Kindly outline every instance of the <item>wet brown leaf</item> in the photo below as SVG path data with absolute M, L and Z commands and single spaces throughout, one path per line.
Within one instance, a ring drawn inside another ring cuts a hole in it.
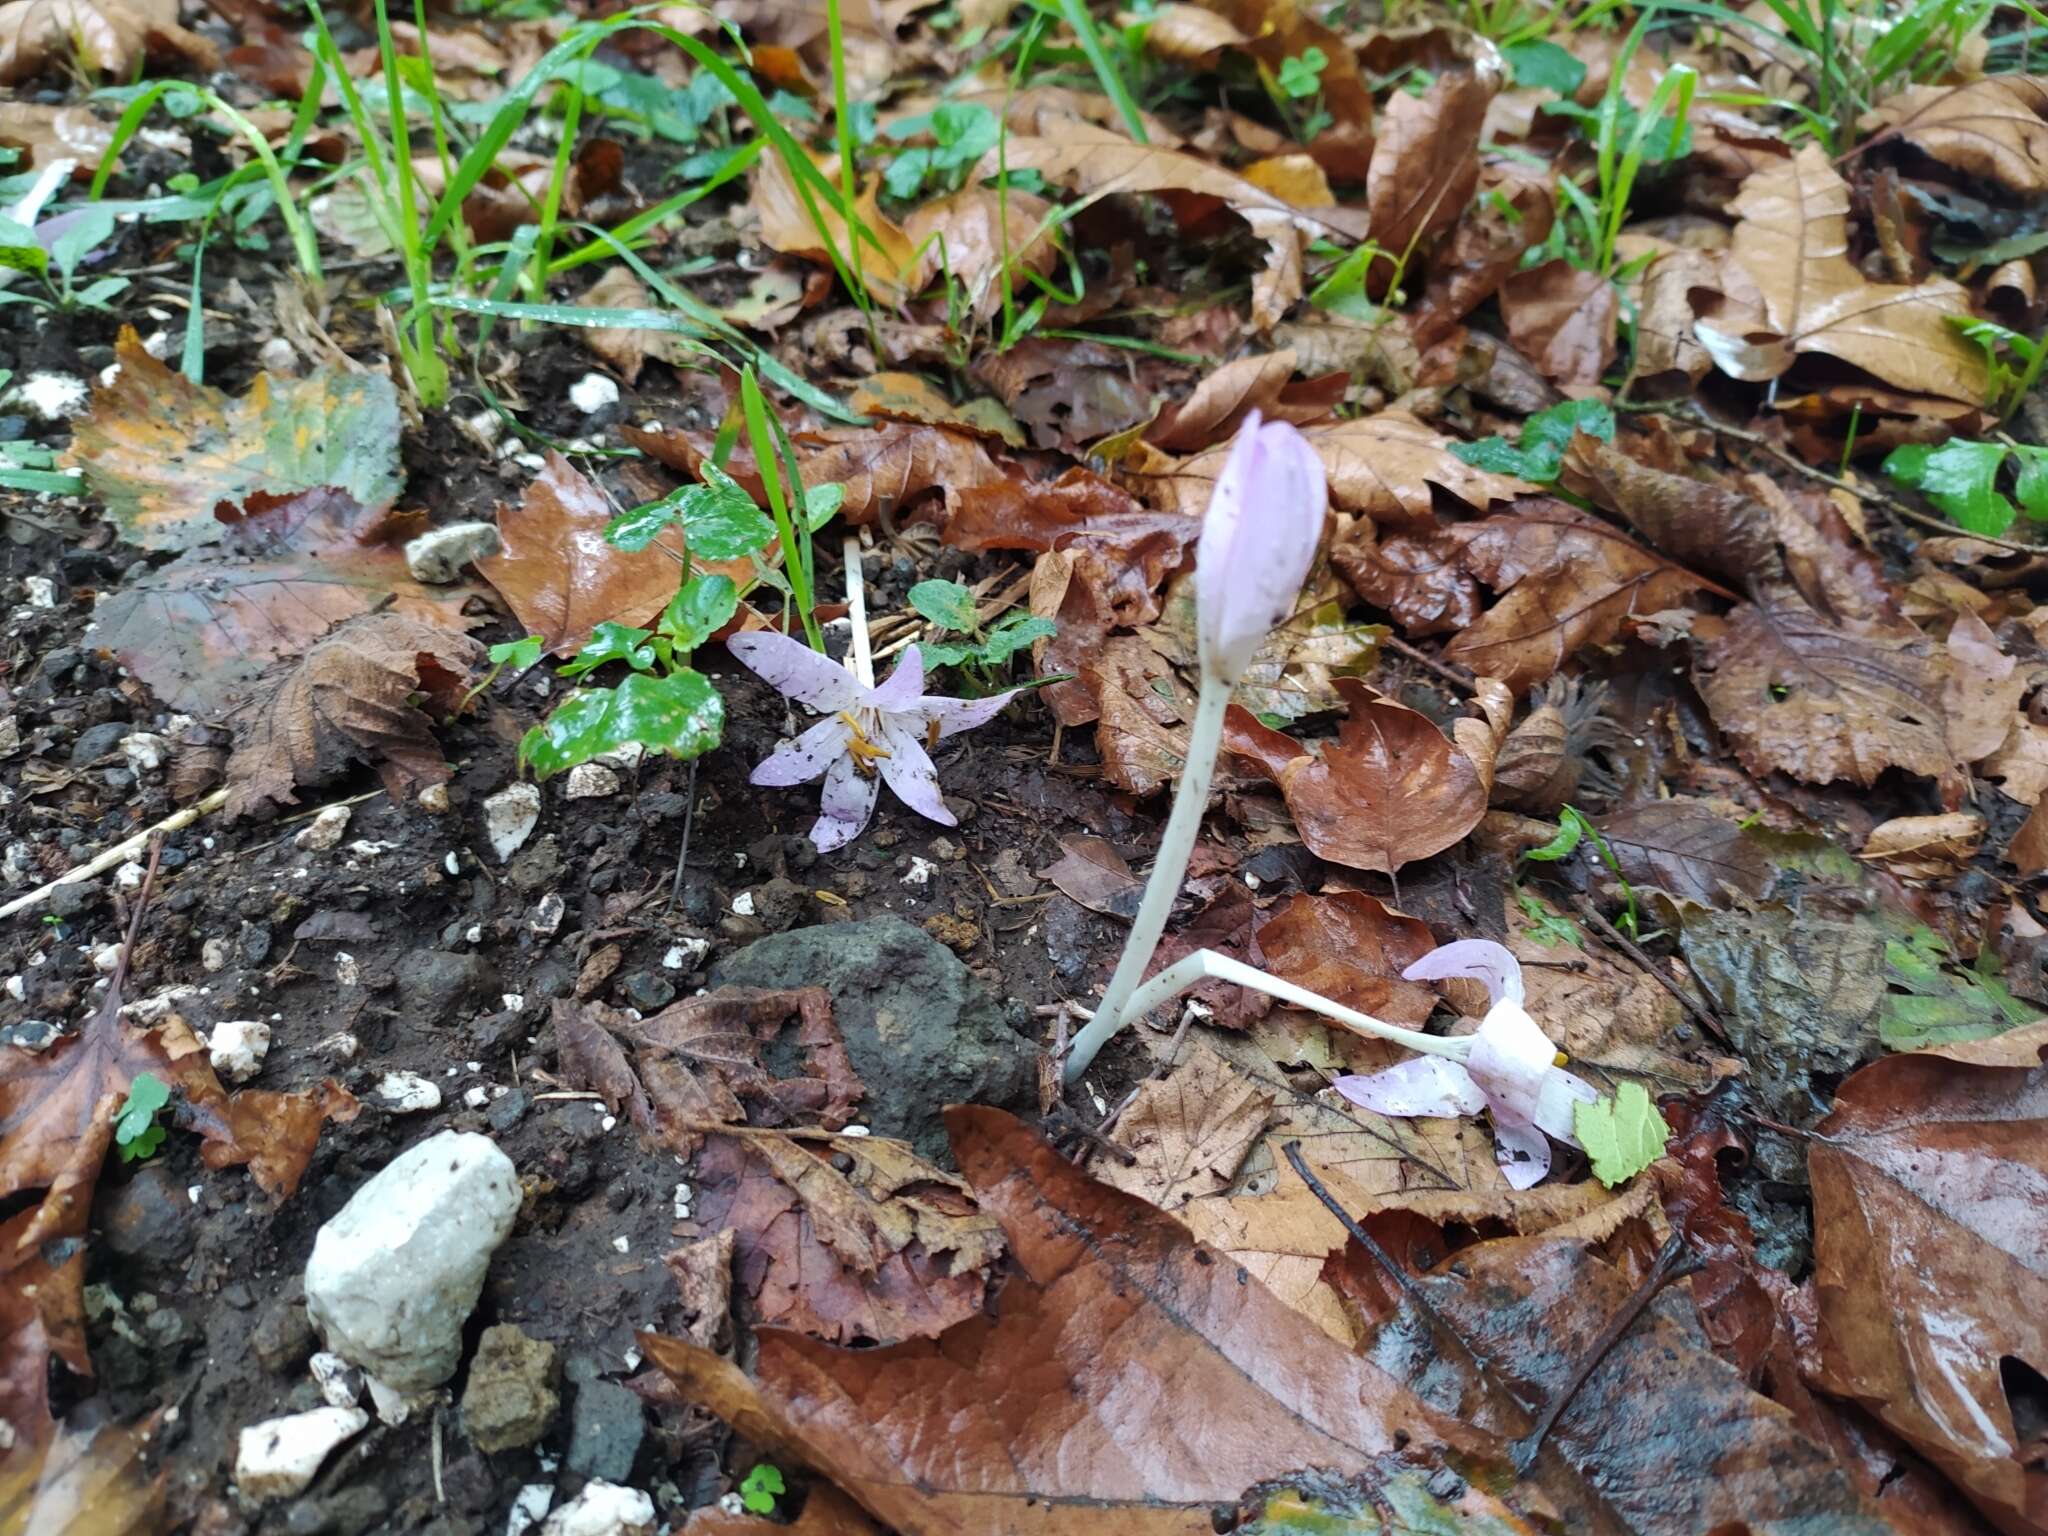
M 1468 68 L 1441 72 L 1421 96 L 1395 90 L 1387 100 L 1367 183 L 1372 238 L 1385 251 L 1402 256 L 1414 245 L 1452 227 L 1463 216 L 1477 186 L 1479 136 L 1497 81 Z
M 1600 274 L 1557 259 L 1509 276 L 1498 291 L 1501 311 L 1511 341 L 1545 376 L 1561 386 L 1597 386 L 1615 355 L 1621 302 L 1614 284 Z
M 1343 677 L 1335 685 L 1350 709 L 1337 737 L 1317 755 L 1291 738 L 1262 726 L 1246 712 L 1234 706 L 1226 729 L 1226 747 L 1251 761 L 1280 788 L 1305 845 L 1319 856 L 1352 868 L 1392 874 L 1403 865 L 1439 852 L 1464 838 L 1486 813 L 1487 781 L 1479 766 L 1422 714 L 1377 697 L 1360 681 Z
M 107 1423 L 91 1429 L 58 1428 L 50 1437 L 17 1444 L 0 1467 L 0 1530 L 17 1536 L 153 1536 L 167 1528 L 164 1509 L 168 1467 L 151 1468 L 146 1460 L 162 1421 L 155 1415 L 128 1426 Z
M 635 1126 L 648 1133 L 655 1132 L 654 1109 L 624 1049 L 605 1021 L 612 1011 L 558 999 L 551 1005 L 550 1018 L 556 1040 L 558 1072 L 568 1088 L 595 1091 L 611 1114 L 618 1115 L 623 1110 Z M 726 1103 L 716 1107 L 724 1113 L 703 1114 L 701 1118 L 740 1122 L 745 1113 L 735 1098 Z
M 1013 293 L 1029 293 L 1028 272 L 1047 272 L 1057 255 L 1043 225 L 1052 207 L 1043 199 L 1014 188 L 1003 194 L 978 185 L 921 205 L 906 218 L 904 236 L 919 255 L 919 264 L 908 285 L 921 289 L 938 277 L 949 276 L 965 288 L 967 314 L 976 325 L 1001 311 L 1006 251 Z
M 1710 906 L 1726 905 L 1732 896 L 1762 898 L 1775 878 L 1770 851 L 1746 832 L 1739 819 L 1722 814 L 1692 799 L 1646 800 L 1619 808 L 1600 818 L 1600 829 L 1630 885 L 1639 891 L 1660 891 L 1674 899 Z
M 622 550 L 604 538 L 606 526 L 621 511 L 565 457 L 550 451 L 544 468 L 531 483 L 518 507 L 500 506 L 498 516 L 503 552 L 478 562 L 479 570 L 507 604 L 525 633 L 542 636 L 548 650 L 566 656 L 587 641 L 595 624 L 610 621 L 638 627 L 659 613 L 677 591 L 684 549 L 680 535 L 670 528 L 650 547 L 636 554 Z
M 1213 65 L 1222 50 L 1242 47 L 1250 40 L 1225 17 L 1202 6 L 1171 0 L 1154 8 L 1148 18 L 1145 35 L 1146 46 L 1163 57 L 1183 63 Z
M 1552 675 L 1580 648 L 1611 643 L 1630 620 L 1677 606 L 1696 593 L 1715 590 L 1711 583 L 1631 542 L 1606 523 L 1552 497 L 1519 502 L 1513 511 L 1452 530 L 1464 547 L 1464 569 L 1503 596 L 1478 621 L 1461 631 L 1445 646 L 1445 656 L 1518 692 Z
M 1400 979 L 1402 971 L 1436 946 L 1427 925 L 1360 891 L 1332 890 L 1318 894 L 1298 893 L 1257 928 L 1257 943 L 1269 972 L 1356 1010 L 1405 1026 L 1420 1026 L 1435 1008 L 1436 994 L 1425 985 Z
M 1134 918 L 1141 898 L 1142 883 L 1119 852 L 1106 840 L 1089 836 L 1070 835 L 1060 838 L 1061 857 L 1038 874 L 1075 902 L 1093 911 L 1130 920 Z
M 150 550 L 185 550 L 225 539 L 231 512 L 249 507 L 258 493 L 274 501 L 307 491 L 334 487 L 375 512 L 390 506 L 401 488 L 397 395 L 390 380 L 376 373 L 317 369 L 296 380 L 261 374 L 240 400 L 191 381 L 147 353 L 132 327 L 123 327 L 116 349 L 120 369 L 111 383 L 95 387 L 90 415 L 79 422 L 64 462 L 82 472 L 128 540 Z
M 177 0 L 9 0 L 0 6 L 0 85 L 11 85 L 75 65 L 92 74 L 108 76 L 116 83 L 135 79 L 146 60 L 191 67 L 204 74 L 220 67 L 220 53 L 209 40 L 179 25 Z
M 1942 703 L 1946 658 L 1926 636 L 1907 625 L 1862 624 L 1851 627 L 1831 624 L 1790 590 L 1780 588 L 1736 609 L 1726 620 L 1696 620 L 1692 675 L 1716 723 L 1728 736 L 1743 765 L 1756 775 L 1780 771 L 1814 784 L 1846 779 L 1867 787 L 1889 766 L 1936 778 L 1953 766 Z
M 1693 334 L 1696 311 L 1693 301 L 1694 290 L 1713 292 L 1719 284 L 1722 265 L 1718 252 L 1681 247 L 1657 256 L 1643 272 L 1629 385 L 1660 397 L 1687 392 L 1713 369 L 1714 360 Z
M 1950 878 L 1958 874 L 1974 859 L 1984 840 L 1987 826 L 1983 817 L 1973 812 L 1953 812 L 1933 815 L 1890 818 L 1872 830 L 1857 856 L 1867 862 L 1879 864 L 1902 879 L 1923 881 Z
M 1482 169 L 1480 196 L 1463 209 L 1453 234 L 1431 258 L 1427 285 L 1419 303 L 1413 329 L 1414 342 L 1425 349 L 1450 334 L 1458 322 L 1499 290 L 1502 283 L 1514 273 L 1524 253 L 1545 241 L 1555 217 L 1555 197 L 1548 178 L 1517 163 L 1507 162 Z
M 1641 461 L 1624 446 L 1577 433 L 1567 447 L 1563 482 L 1569 489 L 1618 514 L 1654 546 L 1677 561 L 1740 585 L 1784 569 L 1771 509 L 1741 492 Z
M 1726 329 L 1723 322 L 1701 320 L 1693 329 L 1723 371 L 1752 382 L 1781 376 L 1800 354 L 1817 353 L 1847 362 L 1896 387 L 1977 406 L 1985 402 L 1988 380 L 1982 354 L 1950 321 L 1972 316 L 1968 295 L 1959 285 L 1938 276 L 1914 286 L 1875 284 L 1864 278 L 1848 253 L 1849 190 L 1819 145 L 1808 143 L 1794 159 L 1758 171 L 1745 181 L 1731 208 L 1739 218 L 1724 268 L 1733 298 L 1758 305 L 1768 329 Z
M 1410 638 L 1461 630 L 1477 621 L 1483 608 L 1476 583 L 1464 567 L 1464 546 L 1445 532 L 1377 540 L 1370 519 L 1358 519 L 1332 546 L 1329 559 L 1363 600 L 1387 612 Z
M 1198 1041 L 1169 1075 L 1142 1083 L 1116 1123 L 1110 1140 L 1133 1155 L 1128 1165 L 1110 1156 L 1096 1160 L 1096 1178 L 1165 1211 L 1180 1208 L 1192 1199 L 1228 1188 L 1245 1156 L 1263 1132 L 1275 1096 L 1237 1073 L 1232 1064 Z
M 956 1153 L 982 1204 L 1001 1220 L 1017 1264 L 996 1314 L 966 1321 L 940 1339 L 860 1352 L 835 1351 L 789 1333 L 764 1334 L 754 1381 L 718 1357 L 651 1334 L 641 1345 L 685 1393 L 752 1438 L 805 1461 L 906 1536 L 1082 1536 L 1113 1528 L 1123 1536 L 1192 1536 L 1212 1530 L 1211 1512 L 1255 1483 L 1312 1466 L 1343 1475 L 1421 1475 L 1455 1456 L 1469 1476 L 1498 1457 L 1497 1447 L 1425 1410 L 1398 1380 L 1334 1348 L 1312 1323 L 1197 1245 L 1170 1216 L 1089 1180 L 1014 1119 L 995 1109 L 956 1108 L 947 1115 Z M 1468 1485 L 1455 1506 L 1468 1516 L 1515 1520 L 1492 1497 Z M 1151 1387 L 1132 1400 L 1133 1380 L 1173 1384 L 1169 1396 Z M 1160 1414 L 1172 1414 L 1174 1433 L 1160 1434 Z M 1201 1413 L 1181 1413 L 1173 1403 L 1201 1403 Z
M 752 178 L 752 204 L 760 219 L 761 241 L 773 250 L 820 263 L 832 262 L 835 249 L 838 261 L 859 274 L 871 293 L 893 302 L 903 297 L 920 269 L 914 241 L 878 207 L 879 177 L 870 177 L 853 204 L 859 227 L 850 229 L 845 218 L 811 188 L 808 206 L 803 191 L 778 154 L 759 157 Z M 837 185 L 837 157 L 819 162 L 818 170 Z
M 2048 1527 L 2048 1474 L 2042 1468 L 2043 1426 L 2032 1410 L 2039 1400 L 2040 1363 L 2048 1360 L 2048 1133 L 2048 1068 L 1976 1066 L 1922 1052 L 1883 1058 L 1845 1081 L 1809 1152 L 1815 1223 L 1815 1288 L 1819 1314 L 1820 1388 L 1864 1404 L 1957 1483 L 1992 1521 L 2008 1532 Z M 1995 1038 L 2002 1055 L 2048 1042 L 2048 1026 L 2038 1024 Z
M 394 613 L 363 615 L 340 626 L 310 648 L 302 660 L 253 705 L 226 766 L 229 818 L 296 804 L 295 787 L 330 784 L 355 762 L 375 763 L 387 794 L 400 804 L 421 785 L 444 782 L 452 775 L 417 698 L 444 716 L 456 710 L 473 672 L 484 663 L 484 648 L 458 631 Z
M 619 375 L 629 385 L 636 383 L 648 357 L 662 357 L 675 339 L 667 333 L 633 328 L 611 327 L 577 327 L 575 335 L 582 345 Z M 622 263 L 611 266 L 576 300 L 580 307 L 637 309 L 654 307 L 652 296 L 634 272 Z
M 85 105 L 49 105 L 14 99 L 0 102 L 0 144 L 25 151 L 25 159 L 14 163 L 13 169 L 40 168 L 57 159 L 74 159 L 79 163 L 73 177 L 94 173 L 113 138 L 113 127 L 99 119 Z
M 1282 348 L 1271 352 L 1251 355 L 1226 364 L 1203 379 L 1190 396 L 1167 407 L 1145 432 L 1146 440 L 1165 451 L 1181 453 L 1197 451 L 1231 439 L 1248 414 L 1257 410 L 1264 418 L 1302 425 L 1328 417 L 1344 395 L 1348 380 L 1341 374 L 1291 385 L 1298 359 L 1292 349 Z
M 396 539 L 404 529 L 339 492 L 321 488 L 283 499 L 253 494 L 242 511 L 215 510 L 224 531 L 217 545 L 189 549 L 168 565 L 129 581 L 100 600 L 90 640 L 130 669 L 167 708 L 214 717 L 245 701 L 275 663 L 297 659 L 333 625 L 385 607 L 393 614 L 461 633 L 482 622 L 462 610 L 480 591 L 469 584 L 431 588 L 412 581 Z
M 1884 131 L 1863 146 L 1864 151 L 1895 137 L 1966 178 L 1966 185 L 1992 184 L 2017 197 L 2038 197 L 2048 192 L 2048 77 L 1997 73 L 1959 86 L 1923 85 L 1910 88 L 1879 103 L 1864 125 L 1882 124 Z

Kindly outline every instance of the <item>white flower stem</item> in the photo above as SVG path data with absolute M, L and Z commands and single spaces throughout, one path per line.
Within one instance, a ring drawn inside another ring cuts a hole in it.
M 1101 1048 L 1133 1013 L 1130 1005 L 1157 946 L 1192 853 L 1206 808 L 1232 685 L 1213 678 L 1205 670 L 1189 735 L 1187 752 L 1173 804 L 1137 915 L 1116 969 L 1091 1022 L 1075 1037 L 1063 1071 L 1067 1083 L 1078 1081 Z
M 1131 1018 L 1142 1017 L 1205 980 L 1219 979 L 1319 1014 L 1358 1034 L 1392 1042 L 1421 1053 L 1436 1055 L 1462 1063 L 1471 1056 L 1472 1036 L 1442 1037 L 1401 1028 L 1356 1011 L 1213 950 L 1195 951 L 1155 975 L 1134 993 L 1126 1008 Z
M 864 579 L 858 535 L 848 533 L 843 546 L 851 639 L 849 659 L 854 676 L 863 687 L 872 688 L 874 684 L 874 670 L 865 602 Z

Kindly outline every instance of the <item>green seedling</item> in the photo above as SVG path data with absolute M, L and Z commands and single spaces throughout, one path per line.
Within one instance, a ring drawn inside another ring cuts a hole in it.
M 1567 946 L 1584 949 L 1584 937 L 1577 924 L 1569 918 L 1551 910 L 1539 899 L 1524 892 L 1517 892 L 1516 899 L 1518 908 L 1531 923 L 1526 933 L 1532 942 L 1549 947 Z
M 164 1139 L 165 1128 L 155 1123 L 156 1116 L 169 1104 L 171 1096 L 168 1086 L 151 1073 L 140 1073 L 131 1083 L 129 1094 L 117 1113 L 112 1138 L 123 1163 L 145 1160 L 157 1151 Z
M 1916 490 L 1961 528 L 1979 534 L 1999 537 L 2010 527 L 2020 509 L 2033 520 L 2048 520 L 2048 449 L 2004 440 L 1993 442 L 1953 439 L 1938 446 L 1908 443 L 1892 450 L 1882 464 L 1887 476 Z M 2009 483 L 2004 476 L 2009 463 L 2014 471 Z M 2009 484 L 2010 498 L 2001 487 Z
M 487 655 L 492 664 L 491 671 L 465 694 L 460 707 L 465 708 L 479 694 L 487 690 L 508 666 L 516 672 L 523 672 L 538 664 L 544 651 L 543 637 L 529 636 L 517 641 L 504 642 L 490 646 Z
M 884 174 L 884 186 L 892 197 L 910 202 L 929 187 L 942 192 L 957 191 L 975 165 L 996 146 L 1001 132 L 1000 120 L 992 110 L 979 104 L 948 102 L 889 126 L 884 135 L 900 143 L 928 134 L 935 142 L 899 150 Z
M 748 1511 L 761 1515 L 773 1514 L 779 1497 L 787 1492 L 785 1480 L 779 1469 L 771 1463 L 761 1461 L 750 1470 L 738 1488 L 742 1501 Z
M 1269 89 L 1282 113 L 1291 123 L 1294 135 L 1299 142 L 1309 143 L 1333 124 L 1333 118 L 1322 102 L 1322 76 L 1329 63 L 1328 55 L 1321 47 L 1311 46 L 1302 53 L 1283 59 L 1279 70 L 1270 77 Z M 1309 103 L 1307 114 L 1298 123 L 1294 122 L 1290 103 Z
M 937 629 L 964 637 L 958 641 L 924 640 L 920 651 L 928 666 L 958 666 L 984 693 L 996 686 L 997 675 L 1016 654 L 1057 631 L 1054 622 L 1024 613 L 1010 614 L 984 630 L 971 590 L 957 582 L 934 579 L 915 584 L 907 595 L 911 607 Z
M 1950 320 L 1967 339 L 1977 344 L 1984 354 L 1990 378 L 1986 405 L 2002 419 L 2010 417 L 2038 384 L 2048 363 L 2048 333 L 2031 337 L 1991 321 L 1952 316 Z
M 1561 470 L 1563 457 L 1574 435 L 1581 432 L 1602 442 L 1612 442 L 1617 425 L 1611 408 L 1599 400 L 1572 400 L 1536 413 L 1525 420 L 1513 445 L 1500 435 L 1452 446 L 1452 453 L 1465 462 L 1491 472 L 1515 476 L 1542 485 L 1554 484 Z
M 1641 939 L 1638 909 L 1632 888 L 1626 879 L 1610 846 L 1589 818 L 1572 806 L 1567 806 L 1560 812 L 1558 831 L 1548 844 L 1524 852 L 1523 858 L 1539 862 L 1560 861 L 1575 852 L 1583 839 L 1590 842 L 1615 878 L 1623 895 L 1626 909 L 1614 925 L 1631 938 Z

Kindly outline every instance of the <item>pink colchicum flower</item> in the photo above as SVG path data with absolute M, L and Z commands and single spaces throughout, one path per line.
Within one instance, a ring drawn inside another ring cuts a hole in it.
M 1420 1056 L 1374 1074 L 1341 1077 L 1333 1085 L 1344 1097 L 1365 1108 L 1394 1117 L 1462 1117 L 1490 1110 L 1500 1166 L 1512 1188 L 1531 1188 L 1549 1172 L 1552 1154 L 1544 1133 L 1576 1148 L 1573 1103 L 1597 1099 L 1597 1092 L 1581 1078 L 1556 1066 L 1556 1048 L 1525 1010 L 1521 966 L 1504 946 L 1486 940 L 1460 940 L 1436 949 L 1403 971 L 1408 980 L 1433 980 L 1462 975 L 1483 981 L 1492 1003 L 1472 1041 L 1471 1051 L 1464 1066 L 1439 1056 Z
M 769 630 L 736 634 L 725 642 L 734 657 L 786 696 L 826 716 L 759 763 L 749 781 L 760 786 L 792 786 L 824 777 L 820 816 L 808 835 L 820 851 L 829 852 L 850 842 L 868 825 L 883 782 L 910 808 L 936 822 L 953 826 L 957 819 L 945 808 L 928 748 L 937 741 L 991 720 L 1019 689 L 975 701 L 925 695 L 923 661 L 918 646 L 909 647 L 890 676 L 874 688 L 861 684 L 845 668 L 796 639 Z
M 1197 627 L 1203 672 L 1227 686 L 1234 686 L 1270 632 L 1293 614 L 1324 528 L 1328 487 L 1323 465 L 1313 446 L 1290 423 L 1263 424 L 1256 410 L 1242 424 L 1214 486 L 1197 544 L 1195 582 Z

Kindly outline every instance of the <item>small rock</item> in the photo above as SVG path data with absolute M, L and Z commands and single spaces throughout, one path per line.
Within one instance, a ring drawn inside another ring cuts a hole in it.
M 710 940 L 700 937 L 686 937 L 673 945 L 664 955 L 661 963 L 666 970 L 693 970 L 700 966 L 710 951 Z
M 14 389 L 12 399 L 38 421 L 55 425 L 83 412 L 90 400 L 90 386 L 84 377 L 67 373 L 44 370 L 28 374 Z
M 434 1024 L 443 1022 L 480 997 L 492 995 L 499 989 L 497 967 L 486 957 L 477 953 L 434 950 L 414 950 L 405 955 L 394 969 L 400 1001 L 421 1023 Z
M 655 1527 L 655 1506 L 648 1494 L 595 1479 L 586 1485 L 575 1499 L 548 1516 L 541 1528 L 541 1536 L 649 1536 Z
M 300 360 L 290 341 L 281 336 L 272 336 L 261 345 L 257 354 L 258 363 L 265 371 L 284 378 L 296 377 L 300 370 Z
M 932 861 L 920 856 L 912 856 L 908 870 L 903 876 L 901 882 L 905 887 L 915 890 L 923 890 L 928 887 L 936 866 Z
M 29 576 L 23 580 L 24 594 L 28 605 L 33 608 L 47 610 L 57 607 L 57 586 L 49 577 Z
M 617 794 L 622 786 L 617 772 L 591 761 L 571 768 L 566 781 L 565 796 L 570 799 L 601 798 Z
M 629 773 L 636 769 L 645 758 L 646 748 L 642 743 L 636 741 L 624 743 L 620 746 L 599 754 L 592 760 L 596 763 L 624 773 Z
M 271 1043 L 271 1027 L 267 1022 L 255 1020 L 230 1020 L 217 1023 L 207 1035 L 210 1062 L 216 1073 L 234 1083 L 246 1082 L 258 1075 Z
M 486 798 L 482 804 L 486 839 L 501 863 L 508 861 L 526 842 L 538 824 L 541 807 L 541 795 L 537 786 L 522 781 Z
M 388 1529 L 389 1497 L 381 1485 L 372 1481 L 358 1481 L 325 1496 L 298 1501 L 286 1514 L 285 1525 L 286 1536 L 364 1536 L 373 1531 Z
M 548 1484 L 528 1484 L 521 1487 L 510 1508 L 505 1529 L 505 1536 L 521 1536 L 546 1516 L 552 1503 L 554 1488 Z
M 323 1038 L 313 1047 L 316 1052 L 343 1062 L 353 1060 L 360 1048 L 359 1038 L 350 1032 L 342 1031 Z
M 202 947 L 201 960 L 205 970 L 216 973 L 224 969 L 231 959 L 231 947 L 226 939 L 216 936 L 205 941 Z
M 560 1354 L 554 1345 L 531 1338 L 514 1325 L 503 1324 L 486 1329 L 470 1366 L 461 1408 L 464 1429 L 478 1449 L 488 1453 L 531 1445 L 544 1436 L 559 1407 Z
M 330 805 L 317 813 L 306 826 L 297 833 L 294 839 L 294 846 L 303 851 L 326 851 L 338 845 L 346 831 L 352 816 L 352 808 L 346 805 Z
M 460 581 L 464 566 L 500 554 L 503 547 L 498 528 L 490 522 L 471 521 L 458 523 L 422 534 L 406 543 L 404 553 L 409 573 L 415 580 L 428 585 L 448 585 Z
M 650 972 L 642 971 L 630 974 L 620 985 L 622 992 L 631 1005 L 645 1013 L 665 1007 L 675 999 L 676 987 L 667 979 Z
M 314 1354 L 308 1362 L 310 1372 L 329 1406 L 355 1407 L 365 1386 L 362 1372 L 334 1353 L 322 1351 Z
M 18 720 L 15 715 L 0 716 L 0 757 L 8 756 L 19 750 L 21 745 L 21 740 Z
M 313 1351 L 316 1341 L 301 1297 L 289 1296 L 274 1302 L 265 1312 L 250 1335 L 250 1349 L 265 1370 L 278 1374 L 290 1374 Z
M 443 1100 L 438 1085 L 416 1073 L 403 1071 L 386 1072 L 378 1081 L 375 1093 L 391 1112 L 401 1114 L 421 1112 L 439 1108 Z
M 503 1134 L 516 1126 L 530 1108 L 531 1098 L 524 1088 L 514 1088 L 492 1101 L 485 1113 L 486 1122 L 492 1130 Z
M 240 1431 L 234 1477 L 241 1493 L 251 1500 L 264 1501 L 296 1495 L 309 1486 L 328 1454 L 369 1425 L 369 1416 L 359 1409 L 328 1406 L 252 1425 Z
M 120 738 L 118 746 L 131 771 L 138 777 L 161 768 L 167 759 L 170 745 L 163 736 L 147 732 L 132 732 Z
M 530 931 L 538 935 L 551 936 L 558 930 L 565 914 L 565 902 L 559 893 L 550 892 L 542 897 L 529 916 L 528 924 Z
M 159 1164 L 151 1163 L 126 1182 L 103 1190 L 97 1220 L 109 1251 L 117 1257 L 156 1265 L 179 1264 L 195 1240 L 195 1219 L 173 1175 Z
M 416 803 L 424 810 L 431 814 L 439 815 L 447 813 L 452 805 L 446 783 L 428 784 L 418 792 Z
M 574 1475 L 611 1482 L 622 1481 L 630 1477 L 645 1434 L 643 1407 L 639 1396 L 622 1385 L 593 1377 L 577 1384 L 573 1406 L 570 1441 L 564 1462 L 565 1469 Z
M 585 375 L 569 388 L 568 397 L 571 404 L 586 415 L 593 415 L 620 402 L 619 384 L 605 375 L 593 372 Z
M 308 1314 L 331 1350 L 401 1391 L 421 1391 L 448 1381 L 460 1359 L 463 1326 L 478 1299 L 491 1255 L 512 1230 L 522 1199 L 516 1169 L 511 1160 L 483 1135 L 444 1131 L 409 1148 L 360 1188 L 339 1213 L 320 1228 L 305 1278 Z
M 80 732 L 74 740 L 69 759 L 73 765 L 82 765 L 97 761 L 118 751 L 122 739 L 129 734 L 129 726 L 119 722 L 109 722 L 91 726 Z

